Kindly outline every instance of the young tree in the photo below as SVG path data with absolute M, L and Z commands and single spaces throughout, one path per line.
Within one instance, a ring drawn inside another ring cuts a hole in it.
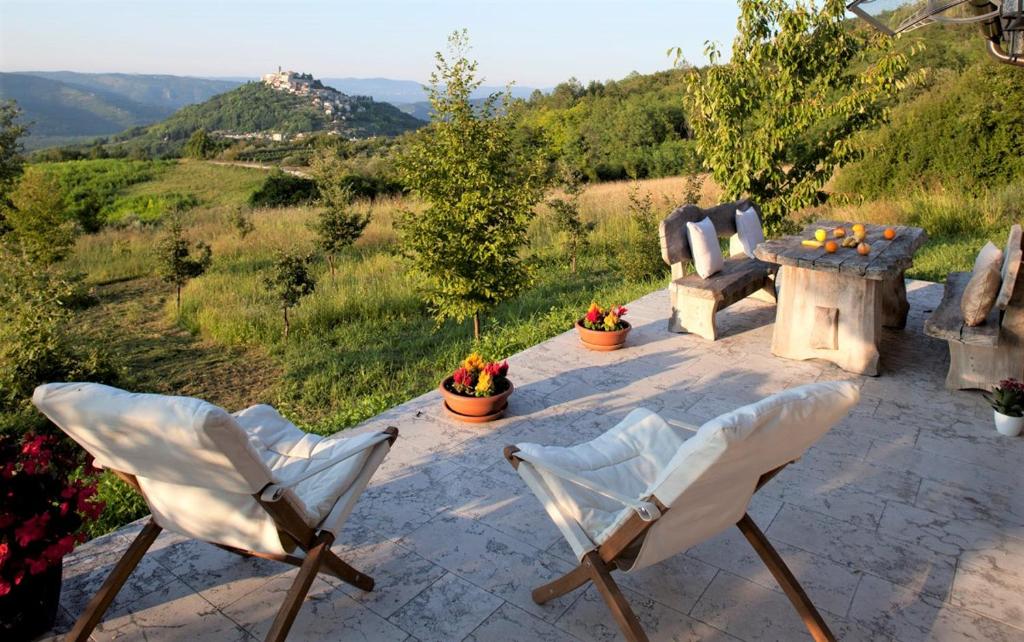
M 664 273 L 667 268 L 661 257 L 658 227 L 660 219 L 654 208 L 651 194 L 645 191 L 641 193 L 639 183 L 633 183 L 628 190 L 629 207 L 629 225 L 624 247 L 617 258 L 625 276 L 632 280 L 645 280 Z
M 729 63 L 717 64 L 721 54 L 712 42 L 705 46 L 711 65 L 688 76 L 686 99 L 689 119 L 703 162 L 728 199 L 749 195 L 761 206 L 767 228 L 776 232 L 785 225 L 787 213 L 823 200 L 820 190 L 836 169 L 854 157 L 853 135 L 885 118 L 889 100 L 910 82 L 907 57 L 894 51 L 885 39 L 847 25 L 844 0 L 796 0 L 739 0 L 740 16 Z
M 570 270 L 576 274 L 578 255 L 589 246 L 589 235 L 593 230 L 595 226 L 593 222 L 583 222 L 580 215 L 579 198 L 584 190 L 581 178 L 577 172 L 564 165 L 560 170 L 560 183 L 565 196 L 549 199 L 548 204 L 551 208 L 556 226 L 565 235 L 564 248 L 570 260 Z
M 22 177 L 10 196 L 11 206 L 7 209 L 6 222 L 9 227 L 9 236 L 15 243 L 22 254 L 30 261 L 37 264 L 48 265 L 64 259 L 70 251 L 77 235 L 76 225 L 70 219 L 60 183 L 55 177 L 38 168 L 30 168 Z
M 216 143 L 210 138 L 205 129 L 197 129 L 190 137 L 183 149 L 184 155 L 188 157 L 201 160 L 211 158 L 216 153 L 217 147 Z
M 491 95 L 479 106 L 470 101 L 472 93 L 480 84 L 476 62 L 467 59 L 468 37 L 464 30 L 450 35 L 448 57 L 438 51 L 429 94 L 433 112 L 430 123 L 399 158 L 399 169 L 406 185 L 427 202 L 427 209 L 418 213 L 404 212 L 398 224 L 403 251 L 410 258 L 414 273 L 421 278 L 425 297 L 438 321 L 474 319 L 474 336 L 480 338 L 480 313 L 522 291 L 529 284 L 529 272 L 519 253 L 527 240 L 527 227 L 534 214 L 533 209 L 543 196 L 544 180 L 543 159 L 514 144 L 513 126 L 505 110 L 510 100 L 508 93 Z
M 238 235 L 239 239 L 245 239 L 255 228 L 252 218 L 251 213 L 242 207 L 237 207 L 230 212 L 228 218 L 229 222 Z
M 11 205 L 9 198 L 10 193 L 23 171 L 22 145 L 20 140 L 26 131 L 25 127 L 16 122 L 20 112 L 15 101 L 0 101 L 0 236 L 8 230 L 5 220 L 6 212 Z
M 283 312 L 284 328 L 284 339 L 287 340 L 290 330 L 289 309 L 296 306 L 302 297 L 310 294 L 314 291 L 316 283 L 309 270 L 310 257 L 287 253 L 282 253 L 275 260 L 271 274 L 265 277 L 264 282 L 265 286 L 277 300 Z
M 167 233 L 157 246 L 157 254 L 160 276 L 166 282 L 172 284 L 176 287 L 176 310 L 180 315 L 181 297 L 181 288 L 191 279 L 197 277 L 204 273 L 212 261 L 212 251 L 209 245 L 202 241 L 197 241 L 193 247 L 184 236 L 184 231 L 179 221 L 174 220 Z
M 332 278 L 335 274 L 335 266 L 337 255 L 359 238 L 370 221 L 370 213 L 362 213 L 355 210 L 352 204 L 352 192 L 344 181 L 348 173 L 341 159 L 334 149 L 324 149 L 312 159 L 311 168 L 320 195 L 319 202 L 322 208 L 313 227 L 318 237 L 317 244 L 326 257 Z

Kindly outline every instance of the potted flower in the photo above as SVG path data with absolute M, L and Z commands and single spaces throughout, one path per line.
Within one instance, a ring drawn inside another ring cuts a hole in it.
M 466 358 L 458 369 L 440 383 L 440 388 L 446 410 L 458 420 L 476 423 L 489 421 L 499 418 L 507 407 L 507 400 L 514 388 L 511 381 L 507 378 L 508 363 L 487 362 L 476 352 Z
M 86 538 L 83 528 L 87 521 L 96 519 L 103 510 L 103 503 L 95 500 L 98 469 L 93 468 L 91 459 L 72 442 L 52 436 L 25 433 L 20 437 L 10 434 L 0 436 L 0 640 L 31 639 L 51 629 L 57 613 L 62 580 L 62 558 Z
M 631 328 L 630 324 L 621 318 L 628 312 L 624 306 L 611 306 L 606 309 L 601 307 L 596 302 L 591 304 L 584 317 L 576 321 L 576 327 L 583 345 L 591 350 L 604 351 L 616 350 L 622 347 Z
M 1019 436 L 1024 428 L 1024 383 L 1012 378 L 1001 381 L 999 385 L 994 388 L 992 393 L 986 396 L 994 411 L 994 420 L 999 433 L 1009 436 Z

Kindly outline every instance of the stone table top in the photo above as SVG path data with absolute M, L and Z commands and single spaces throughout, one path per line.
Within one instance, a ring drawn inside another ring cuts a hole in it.
M 852 223 L 844 221 L 825 220 L 816 222 L 804 228 L 800 235 L 791 235 L 763 242 L 755 248 L 755 256 L 760 260 L 781 265 L 830 272 L 874 280 L 881 280 L 902 275 L 903 271 L 912 265 L 913 255 L 927 240 L 927 233 L 921 228 L 906 226 L 885 226 L 870 224 L 865 225 L 866 241 L 872 248 L 867 256 L 858 254 L 855 248 L 840 248 L 836 253 L 829 253 L 823 248 L 813 248 L 802 245 L 802 240 L 813 239 L 813 232 L 819 228 L 827 229 L 831 240 L 831 231 L 837 227 L 844 227 L 849 235 Z M 896 234 L 893 240 L 884 239 L 883 233 L 887 227 L 892 227 Z

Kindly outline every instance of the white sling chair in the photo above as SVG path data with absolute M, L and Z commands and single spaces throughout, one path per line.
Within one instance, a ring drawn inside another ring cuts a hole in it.
M 241 555 L 271 559 L 301 567 L 267 635 L 267 640 L 284 640 L 318 571 L 328 573 L 369 592 L 374 581 L 339 559 L 329 548 L 367 484 L 399 434 L 396 428 L 349 438 L 326 438 L 302 432 L 268 405 L 257 405 L 232 415 L 200 399 L 133 393 L 93 383 L 52 383 L 37 388 L 32 399 L 37 408 L 94 457 L 97 465 L 109 469 L 141 493 L 153 514 L 70 631 L 67 640 L 86 641 L 126 580 L 163 528 L 207 542 Z
M 718 417 L 698 428 L 674 422 L 668 423 L 648 409 L 635 409 L 619 424 L 590 442 L 568 447 L 543 446 L 527 443 L 506 447 L 505 456 L 543 505 L 581 562 L 572 572 L 533 591 L 533 600 L 540 605 L 593 581 L 628 640 L 645 642 L 648 638 L 610 574 L 610 570 L 637 571 L 681 552 L 736 524 L 756 551 L 798 611 L 812 636 L 820 642 L 834 640 L 832 633 L 790 571 L 745 510 L 755 492 L 845 416 L 859 400 L 859 389 L 849 381 L 813 384 L 791 389 Z

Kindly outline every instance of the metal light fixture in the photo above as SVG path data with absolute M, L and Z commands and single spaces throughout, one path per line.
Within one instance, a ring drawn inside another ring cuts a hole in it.
M 1024 67 L 1024 0 L 853 0 L 847 8 L 877 29 L 890 35 L 901 34 L 932 23 L 956 24 L 978 23 L 988 43 L 989 53 L 1001 62 Z

